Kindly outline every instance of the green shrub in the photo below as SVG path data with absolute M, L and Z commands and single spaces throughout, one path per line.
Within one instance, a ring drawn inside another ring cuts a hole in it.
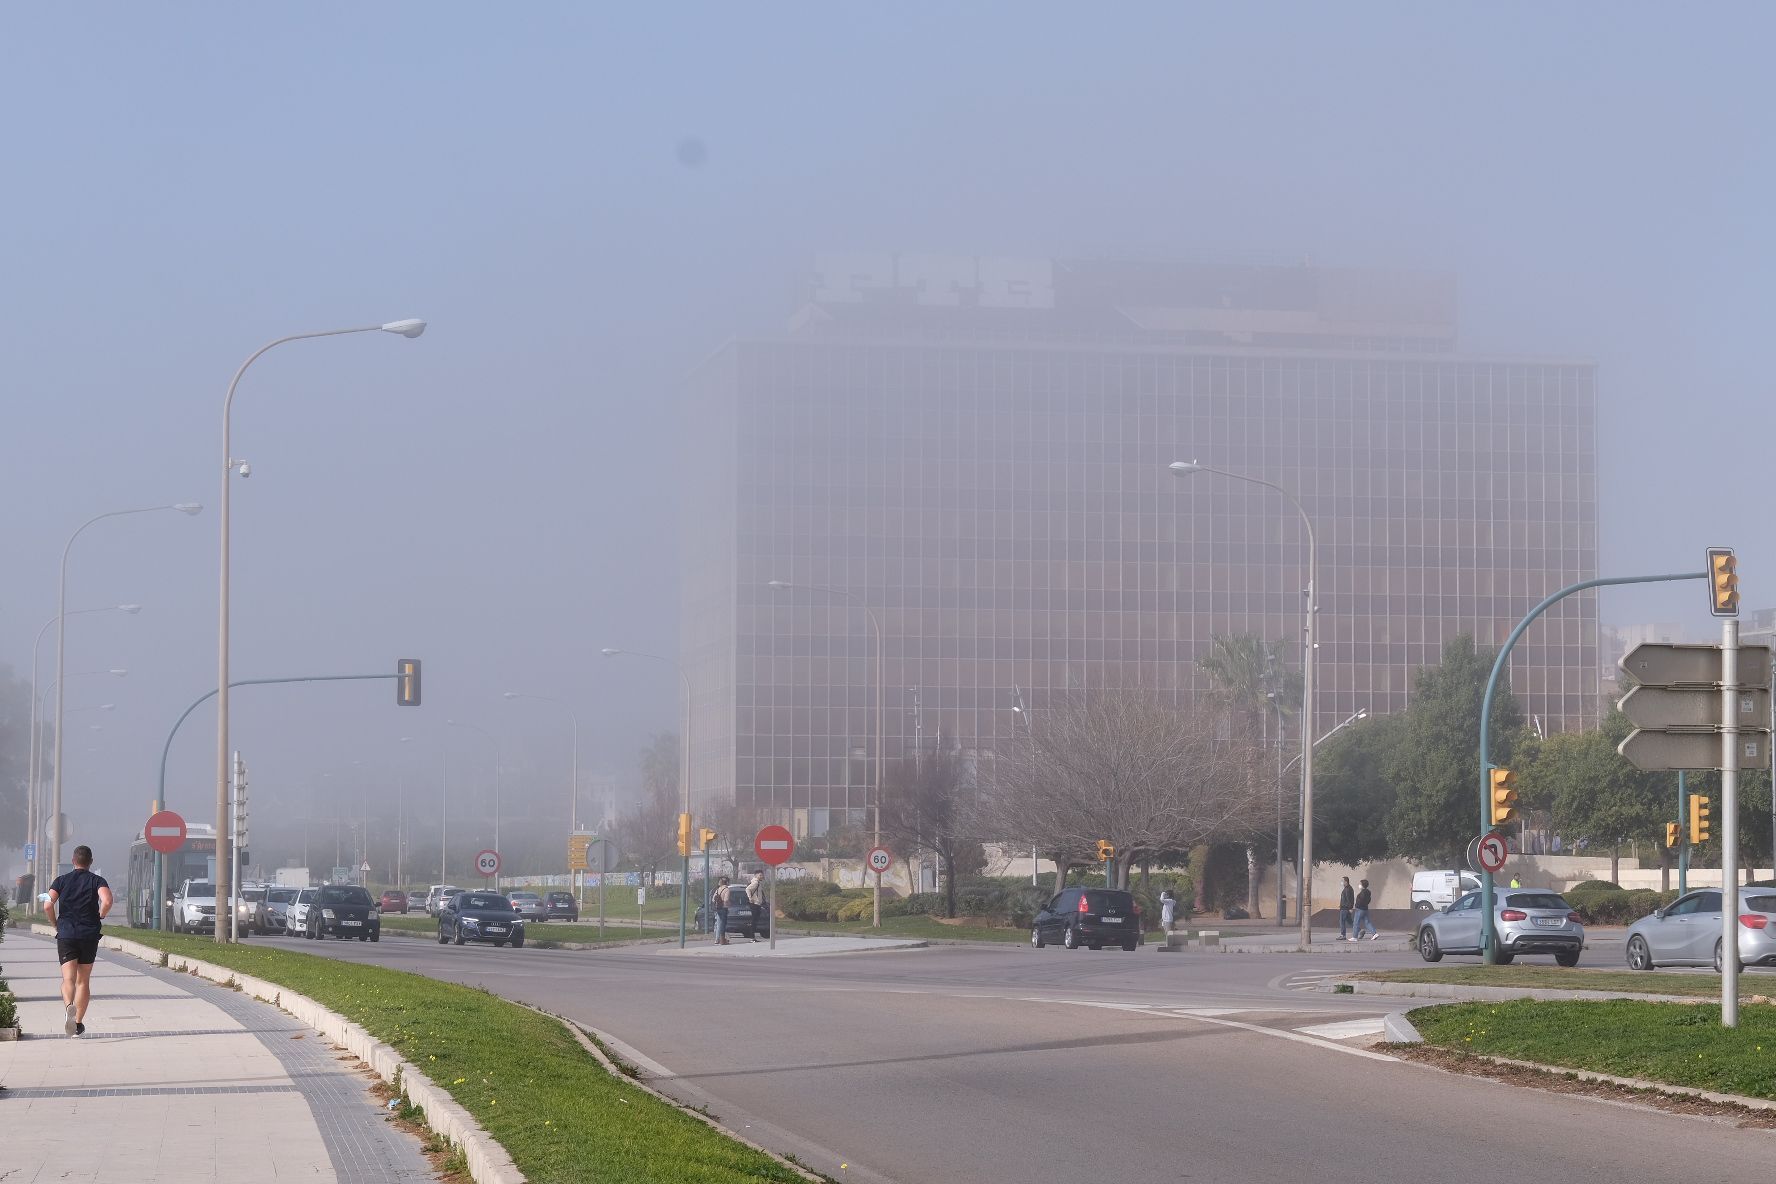
M 15 1003 L 12 995 L 8 993 L 0 993 L 0 1028 L 8 1028 L 17 1026 L 17 1016 Z
M 870 896 L 847 900 L 837 909 L 837 920 L 843 922 L 853 922 L 871 919 L 874 915 L 874 901 Z

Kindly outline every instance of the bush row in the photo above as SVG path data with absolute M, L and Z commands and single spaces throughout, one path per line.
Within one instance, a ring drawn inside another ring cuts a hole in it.
M 1678 895 L 1674 890 L 1662 892 L 1650 889 L 1624 889 L 1612 883 L 1601 881 L 1585 881 L 1561 894 L 1588 925 L 1622 925 L 1629 924 L 1672 902 Z

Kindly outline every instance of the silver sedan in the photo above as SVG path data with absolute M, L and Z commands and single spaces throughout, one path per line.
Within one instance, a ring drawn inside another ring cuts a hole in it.
M 1519 954 L 1552 954 L 1559 965 L 1569 967 L 1577 965 L 1583 948 L 1584 930 L 1577 913 L 1557 894 L 1542 890 L 1495 890 L 1495 928 L 1499 942 L 1497 963 L 1508 964 Z M 1440 961 L 1445 953 L 1480 954 L 1482 910 L 1480 892 L 1469 892 L 1422 922 L 1415 938 L 1421 957 L 1428 962 Z
M 1627 943 L 1627 963 L 1631 969 L 1650 970 L 1662 965 L 1711 965 L 1719 973 L 1722 963 L 1722 895 L 1719 889 L 1703 889 L 1688 893 L 1630 926 Z M 1776 962 L 1776 895 L 1748 889 L 1739 902 L 1738 944 L 1741 965 Z

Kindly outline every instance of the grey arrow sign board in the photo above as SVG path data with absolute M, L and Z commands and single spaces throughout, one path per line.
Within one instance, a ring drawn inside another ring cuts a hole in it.
M 1619 707 L 1629 722 L 1639 729 L 1719 728 L 1723 721 L 1720 688 L 1675 688 L 1655 686 L 1635 686 L 1620 700 Z M 1741 728 L 1767 731 L 1770 726 L 1770 692 L 1763 688 L 1742 688 L 1733 693 L 1736 725 Z
M 1717 732 L 1679 732 L 1635 731 L 1618 745 L 1618 752 L 1634 766 L 1644 771 L 1710 770 L 1720 768 L 1723 741 Z M 1739 768 L 1761 768 L 1769 763 L 1769 737 L 1767 733 L 1751 733 L 1737 736 Z
M 1664 643 L 1643 643 L 1631 650 L 1619 663 L 1619 667 L 1634 683 L 1645 686 L 1718 686 L 1721 682 L 1721 649 L 1715 645 Z M 1771 652 L 1768 646 L 1741 646 L 1738 650 L 1737 686 L 1767 687 L 1771 680 Z

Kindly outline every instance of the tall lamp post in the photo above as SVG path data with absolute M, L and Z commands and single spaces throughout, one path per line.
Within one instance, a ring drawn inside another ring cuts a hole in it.
M 680 776 L 683 803 L 682 810 L 685 815 L 690 815 L 691 698 L 691 685 L 686 673 L 678 662 L 654 653 L 605 646 L 600 652 L 607 657 L 626 655 L 640 657 L 663 663 L 670 667 L 677 673 L 681 683 L 682 701 Z M 682 857 L 681 908 L 679 935 L 679 944 L 682 949 L 686 944 L 689 918 L 688 903 L 690 864 L 689 848 L 687 844 Z
M 528 699 L 555 704 L 563 709 L 569 717 L 572 734 L 571 780 L 569 817 L 571 834 L 578 832 L 577 813 L 577 801 L 579 785 L 579 728 L 576 711 L 564 700 L 547 696 L 507 690 L 503 697 L 509 700 Z M 576 873 L 569 873 L 574 877 L 575 898 L 577 903 L 580 896 L 579 880 Z
M 242 363 L 228 386 L 222 411 L 223 468 L 219 514 L 220 519 L 216 782 L 217 900 L 232 900 L 232 886 L 228 871 L 232 844 L 229 835 L 230 760 L 229 741 L 230 661 L 230 512 L 231 478 L 238 468 L 244 477 L 248 465 L 233 456 L 231 433 L 232 402 L 242 376 L 259 357 L 279 345 L 294 341 L 377 331 L 393 333 L 408 338 L 417 338 L 425 331 L 425 322 L 414 318 L 386 323 L 296 334 L 278 338 L 259 348 Z M 228 942 L 229 934 L 224 909 L 217 908 L 214 930 L 215 941 Z
M 780 591 L 801 589 L 847 599 L 862 609 L 873 631 L 876 644 L 876 703 L 875 784 L 873 798 L 873 846 L 881 846 L 880 810 L 884 765 L 884 674 L 885 660 L 880 623 L 874 611 L 860 595 L 852 591 L 825 585 L 799 584 L 778 580 L 768 581 L 769 588 Z M 874 880 L 872 900 L 872 924 L 876 929 L 881 927 L 881 873 L 877 873 Z
M 1318 737 L 1314 742 L 1315 750 L 1337 733 L 1369 716 L 1369 707 L 1360 709 L 1336 726 Z M 1289 760 L 1279 771 L 1278 777 L 1279 787 L 1284 776 L 1302 759 L 1297 755 Z M 1281 899 L 1282 859 L 1279 841 L 1279 848 L 1277 872 L 1279 899 Z M 1297 910 L 1305 908 L 1305 901 L 1301 893 L 1301 885 L 1298 881 Z
M 195 515 L 203 509 L 199 503 L 177 503 L 149 506 L 103 513 L 95 516 L 80 525 L 67 540 L 61 560 L 58 593 L 56 659 L 57 692 L 55 701 L 53 795 L 50 823 L 51 838 L 49 871 L 59 874 L 60 854 L 64 837 L 61 828 L 62 805 L 63 707 L 63 694 L 61 686 L 65 669 L 65 621 L 70 614 L 66 607 L 68 558 L 74 543 L 84 531 L 98 522 L 111 518 L 169 510 L 175 510 L 188 515 Z
M 1207 466 L 1193 460 L 1172 462 L 1168 468 L 1174 475 L 1182 477 L 1203 472 L 1268 488 L 1285 498 L 1300 515 L 1307 534 L 1308 548 L 1308 578 L 1304 594 L 1306 598 L 1304 634 L 1301 776 L 1302 828 L 1301 882 L 1303 903 L 1299 909 L 1300 939 L 1303 946 L 1311 945 L 1311 896 L 1313 853 L 1313 816 L 1314 676 L 1316 650 L 1315 629 L 1317 610 L 1317 549 L 1312 521 L 1298 497 L 1283 486 L 1260 478 Z

